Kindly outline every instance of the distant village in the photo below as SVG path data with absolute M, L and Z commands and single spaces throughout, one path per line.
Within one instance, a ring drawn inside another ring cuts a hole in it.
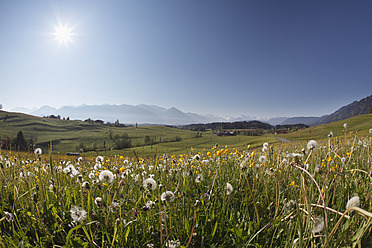
M 90 124 L 101 125 L 111 126 L 120 127 L 128 127 L 133 125 L 126 125 L 122 123 L 118 122 L 120 121 L 118 120 L 117 119 L 115 123 L 105 122 L 102 120 L 94 120 L 89 118 L 83 121 Z M 62 117 L 59 115 L 51 115 L 47 116 L 43 116 L 43 118 L 53 119 L 66 120 L 70 120 L 70 118 L 69 117 L 65 118 L 66 117 Z

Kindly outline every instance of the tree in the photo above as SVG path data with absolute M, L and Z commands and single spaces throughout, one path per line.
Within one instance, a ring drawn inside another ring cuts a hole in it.
M 27 143 L 22 132 L 23 131 L 19 131 L 17 135 L 16 142 L 15 141 L 16 145 L 16 148 L 20 151 L 26 151 L 27 149 Z
M 122 134 L 124 135 L 117 135 L 113 136 L 112 140 L 113 140 L 115 150 L 116 149 L 123 149 L 131 147 L 131 140 L 127 133 Z
M 144 140 L 145 144 L 146 145 L 150 145 L 154 144 L 154 139 L 147 135 L 146 135 Z
M 0 104 L 0 111 L 3 107 L 2 104 Z

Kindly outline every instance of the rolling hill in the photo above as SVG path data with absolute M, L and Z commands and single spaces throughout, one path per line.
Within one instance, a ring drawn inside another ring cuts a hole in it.
M 319 117 L 295 117 L 289 118 L 281 124 L 294 124 L 301 123 L 313 126 L 330 123 L 335 121 L 342 120 L 356 116 L 370 113 L 372 106 L 372 94 L 371 96 L 364 98 L 359 101 L 355 101 L 352 103 L 342 107 L 333 113 L 328 115 L 326 115 Z

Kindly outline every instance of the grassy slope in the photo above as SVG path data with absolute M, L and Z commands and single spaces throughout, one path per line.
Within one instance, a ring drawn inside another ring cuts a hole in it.
M 311 139 L 318 140 L 327 138 L 327 135 L 332 131 L 335 136 L 345 135 L 345 131 L 343 125 L 345 123 L 347 123 L 347 135 L 349 136 L 353 135 L 357 132 L 362 135 L 367 135 L 371 127 L 372 129 L 372 114 L 367 114 L 365 115 L 361 115 L 357 116 L 344 120 L 338 121 L 331 123 L 312 127 L 294 132 L 293 133 L 276 135 L 277 137 L 281 137 L 287 139 L 291 141 L 307 141 Z
M 136 146 L 144 144 L 144 138 L 147 135 L 155 139 L 155 141 L 160 141 L 160 136 L 163 143 L 151 146 L 143 146 L 124 150 L 116 153 L 128 155 L 133 155 L 133 149 L 140 155 L 149 155 L 154 154 L 157 149 L 157 153 L 183 153 L 189 151 L 191 147 L 200 149 L 212 147 L 217 143 L 221 145 L 228 145 L 232 147 L 241 147 L 248 144 L 255 146 L 267 141 L 267 137 L 253 137 L 245 136 L 223 137 L 215 137 L 211 131 L 203 132 L 201 138 L 195 138 L 195 132 L 162 126 L 134 127 L 109 127 L 101 125 L 94 125 L 85 123 L 81 121 L 71 121 L 41 118 L 20 113 L 15 113 L 0 111 L 0 137 L 15 137 L 21 129 L 26 139 L 37 137 L 37 143 L 47 143 L 53 140 L 53 150 L 58 152 L 65 153 L 69 151 L 76 151 L 76 147 L 81 143 L 84 143 L 86 147 L 92 147 L 93 142 L 100 148 L 106 141 L 106 147 L 111 147 L 112 143 L 109 137 L 110 129 L 113 133 L 113 135 L 127 133 L 132 140 L 132 145 Z M 174 140 L 176 136 L 181 137 L 181 141 L 164 143 L 166 141 Z M 6 115 L 9 117 L 4 121 Z
M 127 133 L 132 140 L 132 145 L 141 147 L 137 147 L 120 151 L 112 151 L 118 154 L 132 156 L 134 149 L 140 156 L 152 155 L 156 152 L 160 154 L 164 153 L 175 154 L 187 153 L 191 147 L 201 149 L 213 147 L 216 143 L 222 146 L 228 145 L 230 147 L 242 148 L 248 144 L 254 147 L 262 145 L 265 142 L 271 143 L 278 142 L 271 134 L 256 137 L 248 136 L 217 137 L 210 131 L 203 132 L 201 138 L 195 138 L 195 132 L 162 126 L 134 127 L 109 127 L 101 125 L 94 125 L 85 123 L 81 121 L 69 121 L 41 118 L 24 114 L 0 111 L 0 137 L 8 136 L 14 138 L 21 129 L 26 138 L 37 137 L 37 143 L 46 143 L 54 140 L 53 150 L 62 153 L 76 151 L 76 147 L 81 143 L 84 143 L 86 147 L 92 147 L 93 143 L 102 148 L 105 141 L 107 147 L 111 147 L 112 143 L 109 137 L 110 129 L 114 135 L 119 134 Z M 367 134 L 369 129 L 372 128 L 372 114 L 367 114 L 336 122 L 324 125 L 317 126 L 287 134 L 274 135 L 293 141 L 307 141 L 311 139 L 317 140 L 326 138 L 330 131 L 333 131 L 334 135 L 344 135 L 343 123 L 348 123 L 348 133 L 357 131 L 362 134 Z M 142 146 L 146 135 L 155 139 L 155 141 L 159 141 L 161 136 L 162 142 L 169 140 L 174 140 L 176 136 L 181 137 L 181 141 L 175 142 L 159 143 L 152 146 Z M 6 115 L 9 115 L 6 121 L 3 120 Z

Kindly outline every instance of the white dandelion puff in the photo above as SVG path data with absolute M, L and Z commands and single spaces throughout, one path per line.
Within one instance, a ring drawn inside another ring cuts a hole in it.
M 96 197 L 94 201 L 94 203 L 98 206 L 101 204 L 102 198 L 100 197 Z
M 161 195 L 161 199 L 162 201 L 166 201 L 171 202 L 175 200 L 175 196 L 173 192 L 171 191 L 165 191 L 167 192 L 163 192 Z
M 40 148 L 36 148 L 34 152 L 36 156 L 37 155 L 41 155 L 42 153 L 42 149 Z
M 95 173 L 91 172 L 90 172 L 88 176 L 90 179 L 96 178 L 95 177 Z
M 104 160 L 103 156 L 97 156 L 95 161 L 98 163 L 102 163 Z
M 347 201 L 346 210 L 347 210 L 353 207 L 359 207 L 360 205 L 360 198 L 357 196 L 352 197 L 348 202 Z
M 347 127 L 347 123 L 344 123 L 343 126 L 345 130 Z
M 110 183 L 114 180 L 114 176 L 112 172 L 109 170 L 106 170 L 102 171 L 99 175 L 99 180 L 105 183 Z
M 196 177 L 195 182 L 198 183 L 199 183 L 203 181 L 204 179 L 204 178 L 203 174 L 200 174 Z
M 324 221 L 323 217 L 316 217 L 315 219 L 314 217 L 314 222 L 312 231 L 314 234 L 317 233 L 321 232 L 323 230 L 324 226 Z
M 372 128 L 370 128 L 369 131 L 370 134 L 372 134 Z
M 317 151 L 319 146 L 317 142 L 314 140 L 310 140 L 307 144 L 307 150 Z
M 12 213 L 5 211 L 4 210 L 5 217 L 8 222 L 9 222 L 13 221 L 14 215 Z
M 73 220 L 73 221 L 78 223 L 81 222 L 85 221 L 85 220 L 87 216 L 87 212 L 83 209 L 81 209 L 81 208 L 77 206 L 73 206 L 70 211 L 71 215 L 71 217 Z
M 178 240 L 174 241 L 172 240 L 168 240 L 167 244 L 166 242 L 166 247 L 169 248 L 176 248 L 180 246 L 180 242 Z
M 265 156 L 260 156 L 259 159 L 260 164 L 261 163 L 265 163 L 267 159 Z
M 143 181 L 143 186 L 144 188 L 149 190 L 151 191 L 156 189 L 157 185 L 156 181 L 152 178 L 150 177 Z
M 225 190 L 226 190 L 226 194 L 229 195 L 233 192 L 233 187 L 230 183 L 226 183 Z

